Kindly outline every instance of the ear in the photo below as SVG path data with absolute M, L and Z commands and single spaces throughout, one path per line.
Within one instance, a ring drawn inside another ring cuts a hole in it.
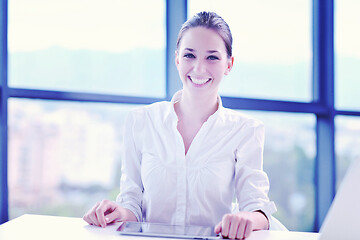
M 177 49 L 175 52 L 175 64 L 177 68 L 179 64 L 179 54 Z
M 225 72 L 224 74 L 227 75 L 229 74 L 233 66 L 234 61 L 234 57 L 233 56 L 229 59 L 228 60 Z

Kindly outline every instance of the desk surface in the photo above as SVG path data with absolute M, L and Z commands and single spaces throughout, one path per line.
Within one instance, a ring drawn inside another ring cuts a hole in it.
M 35 239 L 39 240 L 46 239 L 61 239 L 70 240 L 75 239 L 77 240 L 82 239 L 91 240 L 95 239 L 108 240 L 115 240 L 138 239 L 141 237 L 122 236 L 117 233 L 116 230 L 120 223 L 114 224 L 104 228 L 89 225 L 80 218 L 58 217 L 53 216 L 31 215 L 24 215 L 1 225 L 0 226 L 0 240 L 22 240 Z M 251 234 L 248 240 L 270 240 L 274 239 L 279 240 L 314 240 L 318 239 L 319 233 L 292 232 L 274 231 L 256 231 Z M 145 237 L 144 240 L 164 240 L 170 238 L 155 238 Z

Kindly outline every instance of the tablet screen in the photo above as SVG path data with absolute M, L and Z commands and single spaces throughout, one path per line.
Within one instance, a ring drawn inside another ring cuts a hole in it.
M 172 225 L 156 223 L 142 222 L 123 222 L 117 230 L 120 234 L 131 235 L 153 236 L 160 237 L 187 238 L 210 239 L 219 239 L 218 235 L 214 233 L 214 227 L 198 226 L 188 226 Z

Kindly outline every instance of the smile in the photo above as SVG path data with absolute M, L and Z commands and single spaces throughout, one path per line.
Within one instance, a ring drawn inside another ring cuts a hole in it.
M 189 80 L 193 82 L 194 84 L 198 85 L 202 85 L 210 81 L 212 79 L 210 78 L 196 78 L 188 76 Z

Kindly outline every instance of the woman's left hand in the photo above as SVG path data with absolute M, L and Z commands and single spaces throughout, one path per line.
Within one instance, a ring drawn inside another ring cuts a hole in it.
M 262 213 L 258 212 L 240 212 L 232 214 L 224 214 L 222 221 L 217 224 L 215 228 L 215 233 L 219 234 L 221 232 L 222 237 L 233 239 L 243 239 L 248 237 L 251 233 L 251 232 L 255 230 L 266 229 L 266 226 L 268 226 L 268 222 L 266 218 Z

